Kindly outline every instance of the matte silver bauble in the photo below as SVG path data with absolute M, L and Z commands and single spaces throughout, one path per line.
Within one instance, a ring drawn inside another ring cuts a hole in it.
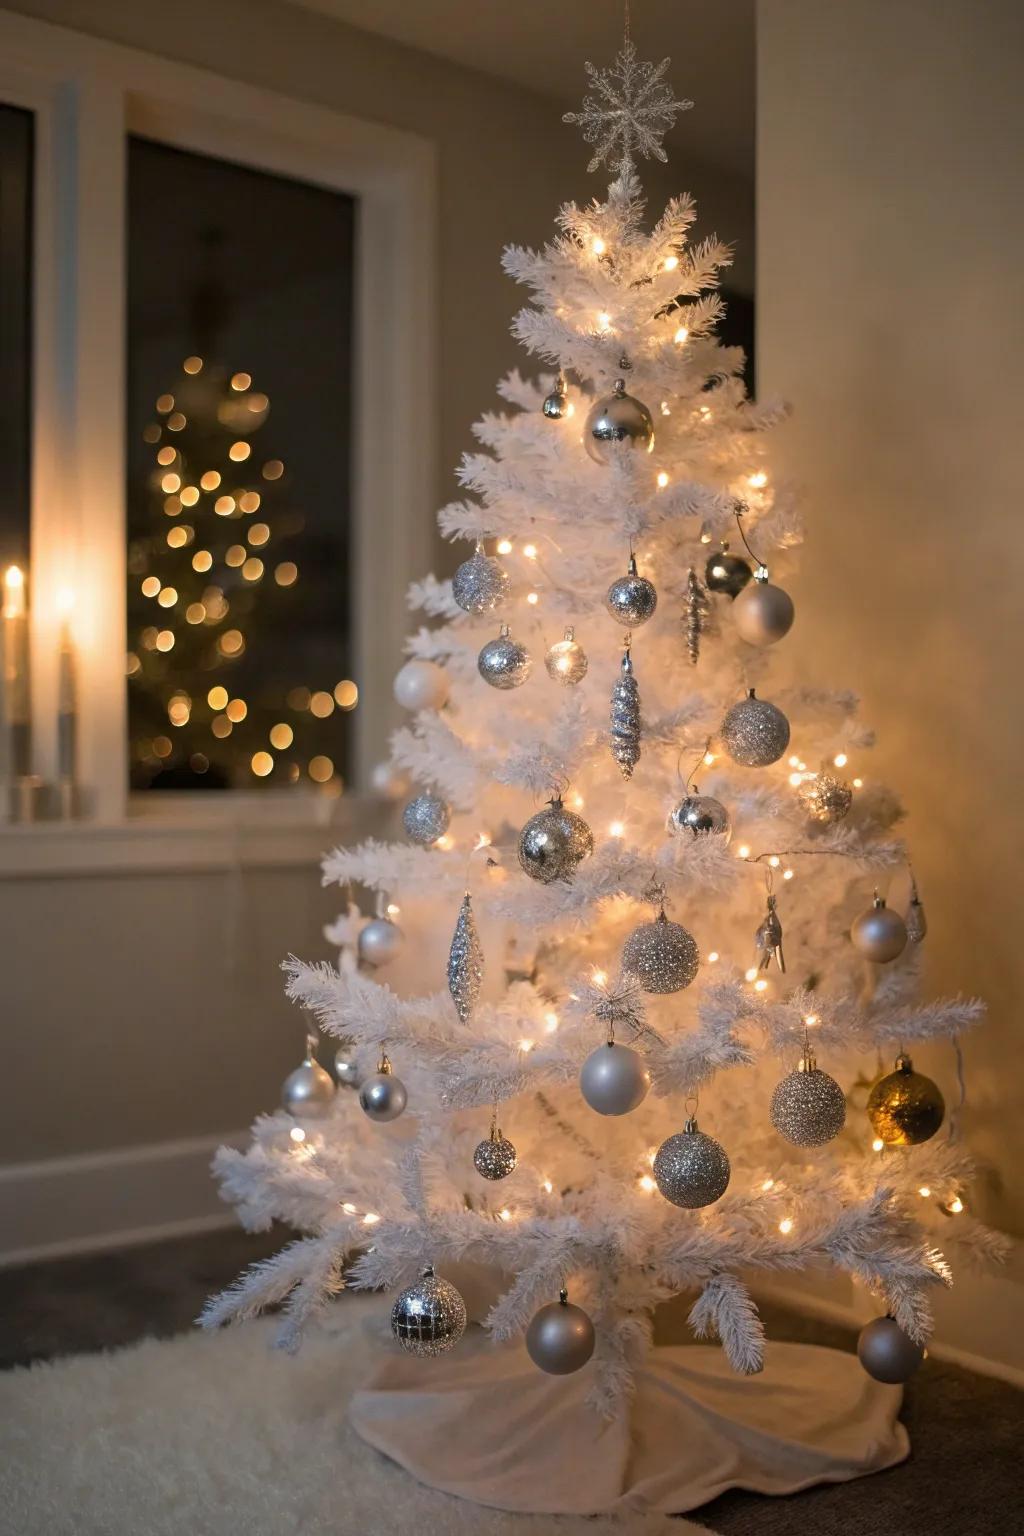
M 729 756 L 739 764 L 752 767 L 766 766 L 780 760 L 789 744 L 790 727 L 786 716 L 774 705 L 767 701 L 758 699 L 751 688 L 747 697 L 731 707 L 724 718 L 721 728 L 721 736 Z
M 738 632 L 741 638 L 749 644 L 762 647 L 775 643 L 788 633 L 793 623 L 795 610 L 792 600 L 784 590 L 770 583 L 763 568 L 755 574 L 755 580 L 737 595 L 732 610 Z
M 873 905 L 856 919 L 851 928 L 851 938 L 854 945 L 864 957 L 876 963 L 887 963 L 898 957 L 906 946 L 908 938 L 906 926 L 902 917 L 893 909 L 887 907 L 883 898 L 876 896 Z
M 563 640 L 553 643 L 545 655 L 545 665 L 549 675 L 552 679 L 566 686 L 579 684 L 588 671 L 588 658 L 582 646 L 575 640 L 573 627 L 565 629 Z
M 517 1154 L 514 1145 L 502 1135 L 500 1129 L 495 1128 L 487 1139 L 480 1142 L 474 1151 L 473 1162 L 478 1173 L 487 1180 L 495 1181 L 503 1179 L 514 1171 L 517 1161 Z
M 549 1375 L 568 1375 L 583 1367 L 591 1358 L 595 1345 L 595 1330 L 588 1313 L 568 1302 L 567 1293 L 563 1290 L 557 1303 L 547 1304 L 535 1314 L 528 1327 L 525 1340 L 527 1350 L 533 1363 Z
M 655 612 L 658 602 L 656 589 L 650 581 L 639 575 L 635 556 L 631 556 L 627 574 L 613 582 L 606 593 L 606 605 L 611 616 L 625 627 L 635 628 L 647 622 Z
M 354 1047 L 351 1042 L 343 1042 L 336 1051 L 334 1062 L 334 1071 L 336 1080 L 339 1086 L 358 1088 L 360 1081 L 360 1076 L 356 1060 Z
M 510 579 L 508 573 L 498 560 L 485 554 L 479 547 L 472 556 L 458 567 L 452 579 L 452 594 L 455 601 L 464 611 L 477 616 L 492 612 L 507 600 L 510 587 Z
M 478 672 L 490 686 L 504 690 L 520 687 L 528 678 L 532 669 L 532 659 L 526 647 L 511 638 L 508 625 L 503 625 L 499 637 L 486 643 L 478 655 Z
M 429 792 L 423 792 L 408 802 L 403 812 L 403 825 L 408 836 L 415 842 L 423 846 L 429 846 L 445 834 L 450 824 L 451 810 L 446 801 Z
M 699 949 L 691 934 L 681 924 L 670 921 L 662 911 L 654 921 L 640 926 L 630 936 L 623 948 L 622 957 L 623 970 L 637 977 L 641 987 L 645 992 L 657 994 L 673 993 L 687 987 L 696 977 L 700 963 Z
M 588 1105 L 599 1114 L 617 1116 L 629 1113 L 642 1103 L 650 1087 L 650 1076 L 643 1057 L 635 1049 L 612 1042 L 601 1045 L 586 1058 L 581 1069 L 579 1079 L 581 1092 Z
M 391 1331 L 404 1350 L 419 1357 L 437 1357 L 454 1347 L 465 1331 L 467 1316 L 464 1300 L 453 1284 L 434 1274 L 433 1266 L 427 1266 L 418 1281 L 403 1291 L 395 1301 L 391 1314 Z
M 312 1053 L 314 1047 L 308 1047 L 306 1056 L 302 1064 L 289 1074 L 282 1087 L 282 1107 L 291 1115 L 306 1119 L 320 1118 L 327 1114 L 335 1093 L 335 1083 L 329 1074 L 315 1059 Z
M 561 420 L 567 413 L 567 393 L 564 379 L 560 377 L 554 388 L 545 398 L 542 405 L 542 413 L 548 420 Z
M 710 591 L 734 598 L 746 587 L 753 577 L 753 570 L 750 564 L 742 557 L 730 553 L 728 543 L 723 541 L 721 550 L 709 557 L 705 569 L 705 584 Z
M 685 797 L 671 812 L 669 820 L 673 830 L 680 833 L 688 832 L 694 835 L 712 834 L 724 837 L 727 842 L 731 835 L 731 824 L 728 812 L 723 804 L 713 797 L 695 793 Z
M 798 1070 L 791 1073 L 778 1084 L 771 1099 L 770 1116 L 774 1128 L 793 1145 L 803 1147 L 821 1146 L 834 1139 L 844 1127 L 846 1115 L 845 1097 L 839 1083 L 816 1066 L 813 1056 L 808 1056 L 801 1060 Z
M 717 1141 L 699 1130 L 696 1120 L 690 1117 L 681 1133 L 670 1136 L 659 1148 L 654 1160 L 653 1175 L 658 1188 L 664 1198 L 680 1208 L 689 1209 L 703 1208 L 719 1199 L 728 1186 L 731 1172 L 729 1159 L 725 1151 Z
M 530 818 L 521 831 L 518 844 L 519 865 L 530 877 L 546 883 L 559 879 L 568 879 L 582 860 L 593 852 L 593 833 L 583 818 L 565 809 L 560 797 L 555 796 L 547 807 Z
M 625 381 L 620 378 L 615 381 L 612 394 L 597 401 L 588 413 L 584 431 L 584 442 L 589 456 L 598 464 L 607 464 L 619 444 L 649 452 L 653 448 L 654 438 L 653 419 L 648 407 L 625 391 Z
M 858 1338 L 857 1352 L 862 1368 L 874 1379 L 885 1384 L 902 1384 L 908 1381 L 918 1368 L 924 1357 L 924 1346 L 913 1341 L 889 1315 L 872 1320 L 864 1326 Z
M 407 1102 L 407 1091 L 401 1080 L 393 1073 L 390 1062 L 385 1054 L 381 1057 L 377 1072 L 363 1081 L 360 1087 L 359 1098 L 360 1107 L 369 1119 L 377 1123 L 388 1123 L 398 1118 L 404 1112 Z
M 395 923 L 384 917 L 374 918 L 360 930 L 357 941 L 357 951 L 359 960 L 372 967 L 384 965 L 394 960 L 400 952 L 404 941 L 404 936 L 401 929 Z
M 942 1124 L 945 1108 L 943 1096 L 937 1085 L 929 1078 L 915 1070 L 909 1057 L 901 1055 L 896 1059 L 895 1070 L 883 1077 L 872 1087 L 867 1102 L 867 1113 L 877 1137 L 889 1146 L 918 1145 L 934 1136 Z
M 802 782 L 798 790 L 798 798 L 802 807 L 810 819 L 822 825 L 833 825 L 845 818 L 852 806 L 853 798 L 853 787 L 827 770 L 823 769 Z
M 393 686 L 394 696 L 398 703 L 408 710 L 439 709 L 447 702 L 449 694 L 449 679 L 443 668 L 430 660 L 413 659 L 404 664 L 396 675 Z

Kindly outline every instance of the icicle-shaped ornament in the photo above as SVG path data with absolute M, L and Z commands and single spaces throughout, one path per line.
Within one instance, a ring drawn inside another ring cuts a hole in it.
M 479 997 L 482 984 L 484 968 L 483 953 L 472 908 L 470 895 L 467 891 L 463 899 L 455 929 L 448 960 L 448 986 L 462 1024 L 467 1022 Z
M 611 698 L 610 725 L 610 741 L 612 753 L 619 765 L 624 780 L 630 779 L 641 754 L 641 718 L 639 689 L 634 673 L 630 649 L 627 643 L 622 659 L 620 674 L 613 687 Z
M 710 602 L 707 591 L 696 575 L 695 571 L 692 567 L 688 570 L 685 616 L 687 651 L 691 664 L 696 666 L 699 659 L 701 639 L 706 629 L 710 612 Z

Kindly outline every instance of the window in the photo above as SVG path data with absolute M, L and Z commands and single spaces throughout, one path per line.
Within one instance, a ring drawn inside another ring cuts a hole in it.
M 31 384 L 31 244 L 33 153 L 33 116 L 28 110 L 0 104 L 0 568 L 16 565 L 22 572 L 27 565 L 30 520 Z

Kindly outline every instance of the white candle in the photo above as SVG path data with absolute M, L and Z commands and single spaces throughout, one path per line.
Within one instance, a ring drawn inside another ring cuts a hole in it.
M 3 633 L 3 714 L 9 736 L 9 771 L 12 779 L 27 777 L 31 771 L 31 747 L 28 616 L 24 574 L 18 566 L 12 565 L 4 572 L 2 617 Z

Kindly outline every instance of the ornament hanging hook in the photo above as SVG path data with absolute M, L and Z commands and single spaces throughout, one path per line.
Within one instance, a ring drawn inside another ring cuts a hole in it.
M 734 515 L 741 540 L 747 552 L 759 569 L 767 573 L 768 568 L 752 548 L 748 540 L 741 520 L 749 509 L 747 503 L 743 501 L 737 501 L 734 506 Z

